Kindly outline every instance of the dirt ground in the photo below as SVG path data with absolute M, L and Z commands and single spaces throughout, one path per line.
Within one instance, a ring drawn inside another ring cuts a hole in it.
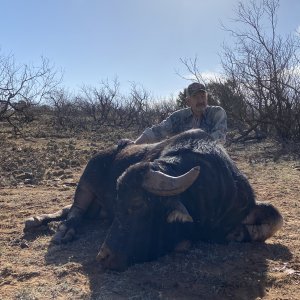
M 5 139 L 0 140 L 1 151 L 0 156 L 0 299 L 189 299 L 300 299 L 300 220 L 300 163 L 298 155 L 282 151 L 276 143 L 272 142 L 241 144 L 230 146 L 228 150 L 233 159 L 248 177 L 257 195 L 258 200 L 271 202 L 282 212 L 285 221 L 283 229 L 265 243 L 233 243 L 222 245 L 199 243 L 186 253 L 178 253 L 165 256 L 156 261 L 133 266 L 124 272 L 103 271 L 95 261 L 95 257 L 105 236 L 107 225 L 99 226 L 96 222 L 89 221 L 81 228 L 75 241 L 65 245 L 49 245 L 56 224 L 30 235 L 23 235 L 24 219 L 30 216 L 50 212 L 70 203 L 80 174 L 88 158 L 98 150 L 103 148 L 107 144 L 104 140 L 91 143 L 88 139 L 65 139 L 56 140 L 42 139 L 21 140 Z

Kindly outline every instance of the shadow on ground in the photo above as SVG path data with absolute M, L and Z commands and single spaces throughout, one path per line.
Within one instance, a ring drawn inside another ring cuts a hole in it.
M 79 272 L 88 279 L 90 294 L 85 297 L 91 299 L 205 299 L 245 299 L 250 300 L 265 296 L 273 280 L 267 277 L 268 269 L 268 262 L 273 261 L 285 262 L 291 259 L 292 255 L 288 248 L 279 244 L 249 243 L 231 243 L 227 245 L 212 244 L 199 242 L 188 253 L 172 254 L 163 257 L 156 261 L 135 265 L 121 273 L 102 270 L 95 260 L 96 255 L 105 237 L 108 226 L 100 228 L 98 224 L 91 222 L 84 225 L 79 233 L 79 238 L 70 244 L 62 245 L 49 245 L 45 259 L 47 264 L 56 267 L 60 266 L 63 276 L 67 276 L 71 272 Z

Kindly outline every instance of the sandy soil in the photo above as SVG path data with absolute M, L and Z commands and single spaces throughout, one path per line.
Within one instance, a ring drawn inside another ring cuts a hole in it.
M 283 229 L 265 243 L 253 243 L 221 245 L 202 243 L 197 243 L 188 253 L 171 254 L 152 262 L 136 265 L 121 273 L 101 270 L 94 259 L 105 236 L 107 225 L 100 226 L 94 222 L 88 222 L 80 229 L 77 240 L 67 245 L 50 245 L 50 239 L 56 224 L 30 235 L 23 235 L 23 220 L 30 216 L 53 211 L 71 202 L 76 183 L 87 159 L 97 150 L 105 147 L 100 143 L 90 143 L 85 140 L 62 140 L 49 142 L 45 140 L 7 140 L 1 142 L 0 195 L 0 299 L 248 299 L 300 299 L 300 243 L 299 239 L 300 193 L 300 162 L 298 156 L 280 152 L 277 145 L 271 142 L 233 145 L 229 149 L 230 154 L 250 180 L 259 200 L 271 202 L 281 210 L 285 220 Z

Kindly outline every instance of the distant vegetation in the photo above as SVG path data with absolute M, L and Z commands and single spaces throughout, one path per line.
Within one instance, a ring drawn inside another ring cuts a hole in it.
M 277 21 L 278 0 L 262 0 L 259 4 L 251 0 L 247 5 L 240 2 L 237 8 L 235 21 L 237 26 L 230 28 L 224 27 L 235 39 L 235 47 L 223 46 L 221 61 L 224 73 L 221 79 L 215 79 L 208 82 L 203 79 L 196 59 L 182 59 L 182 62 L 194 80 L 206 83 L 208 89 L 211 104 L 219 104 L 228 112 L 229 138 L 233 141 L 252 139 L 262 139 L 270 136 L 284 143 L 288 141 L 300 141 L 300 34 L 293 34 L 283 37 L 278 34 Z M 120 85 L 118 81 L 103 82 L 97 86 L 83 86 L 76 94 L 72 94 L 65 88 L 61 87 L 61 79 L 47 60 L 43 59 L 40 66 L 17 65 L 13 56 L 0 55 L 0 132 L 12 131 L 14 135 L 30 134 L 24 129 L 33 124 L 38 129 L 49 128 L 51 132 L 76 134 L 85 131 L 105 131 L 109 128 L 117 128 L 139 133 L 145 128 L 160 121 L 173 111 L 185 105 L 184 100 L 184 91 L 180 92 L 176 99 L 155 100 L 147 90 L 133 83 L 129 95 L 120 94 Z M 243 32 L 238 28 L 244 28 Z

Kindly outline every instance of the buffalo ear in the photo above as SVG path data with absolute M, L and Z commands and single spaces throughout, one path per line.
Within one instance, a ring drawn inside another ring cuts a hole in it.
M 159 171 L 155 171 L 150 169 L 145 175 L 143 180 L 142 187 L 149 192 L 159 196 L 172 196 L 177 195 L 183 192 L 191 186 L 197 178 L 200 172 L 200 167 L 196 166 L 186 173 L 180 176 L 175 177 L 171 176 Z
M 167 209 L 167 221 L 168 223 L 179 222 L 185 223 L 186 222 L 193 222 L 193 219 L 189 213 L 184 205 L 180 202 L 179 198 L 170 197 L 164 201 L 164 204 Z
M 178 210 L 174 210 L 168 214 L 167 221 L 168 223 L 179 222 L 185 223 L 188 222 L 193 222 L 193 218 L 187 213 L 183 213 L 182 211 Z

